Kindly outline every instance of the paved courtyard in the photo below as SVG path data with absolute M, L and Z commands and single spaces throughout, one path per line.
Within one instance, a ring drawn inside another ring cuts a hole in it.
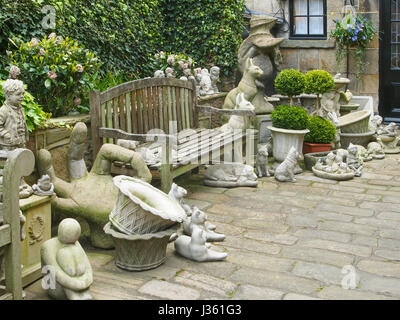
M 174 252 L 173 244 L 169 244 L 166 263 L 156 269 L 144 272 L 126 272 L 114 266 L 113 251 L 88 250 L 94 271 L 94 282 L 91 290 L 95 299 L 320 299 L 400 299 L 400 155 L 387 155 L 385 160 L 376 160 L 365 164 L 363 176 L 346 182 L 341 182 L 319 179 L 309 172 L 298 175 L 296 183 L 278 183 L 272 178 L 261 178 L 258 188 L 238 188 L 234 189 L 210 188 L 202 185 L 202 175 L 198 174 L 178 180 L 178 184 L 188 189 L 190 202 L 207 212 L 208 220 L 217 226 L 217 231 L 226 234 L 226 241 L 219 243 L 213 243 L 212 249 L 229 252 L 225 262 L 197 263 L 182 258 Z M 38 281 L 26 289 L 27 299 L 48 299 Z M 353 275 L 351 266 L 355 266 L 356 288 L 347 290 L 342 288 L 342 279 L 349 279 Z

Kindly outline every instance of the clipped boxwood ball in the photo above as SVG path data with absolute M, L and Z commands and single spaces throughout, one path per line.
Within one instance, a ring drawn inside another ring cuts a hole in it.
M 305 109 L 297 106 L 283 105 L 279 105 L 271 114 L 271 118 L 273 127 L 286 129 L 291 130 L 302 130 L 307 129 L 309 117 Z
M 297 70 L 293 69 L 286 69 L 282 70 L 276 78 L 274 83 L 276 92 L 282 95 L 292 97 L 303 93 L 305 84 L 305 78 L 304 74 Z
M 304 141 L 312 143 L 323 143 L 327 144 L 330 143 L 334 140 L 336 133 L 336 129 L 334 125 L 328 120 L 317 116 L 310 116 L 307 128 L 311 131 L 305 135 Z
M 326 71 L 322 70 L 313 70 L 306 73 L 305 78 L 305 93 L 312 94 L 322 94 L 327 92 L 333 89 L 334 87 L 334 80 L 330 73 Z

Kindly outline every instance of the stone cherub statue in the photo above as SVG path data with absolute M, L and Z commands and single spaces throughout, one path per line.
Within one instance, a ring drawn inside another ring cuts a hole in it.
M 297 165 L 299 160 L 301 159 L 301 155 L 297 152 L 296 148 L 292 147 L 291 147 L 286 158 L 276 169 L 274 175 L 275 179 L 281 182 L 296 182 L 295 174 L 294 171 Z
M 219 79 L 220 75 L 220 68 L 217 66 L 212 66 L 210 70 L 210 75 L 212 87 L 212 90 L 214 94 L 219 93 L 219 90 L 217 86 L 217 83 Z
M 0 109 L 0 150 L 11 151 L 18 148 L 25 148 L 29 138 L 29 132 L 26 123 L 24 111 L 21 104 L 24 98 L 24 85 L 22 81 L 14 79 L 7 79 L 3 84 L 3 93 L 5 97 L 4 105 Z M 32 189 L 22 178 L 20 188 L 20 198 L 27 198 L 34 193 Z
M 208 70 L 206 69 L 202 69 L 201 72 L 200 85 L 199 83 L 200 88 L 199 92 L 201 97 L 202 96 L 209 95 L 214 93 L 213 89 L 212 88 L 212 81 Z
M 91 300 L 92 298 L 90 291 L 90 287 L 93 281 L 93 271 L 89 260 L 85 252 L 78 241 L 81 231 L 80 224 L 74 219 L 68 218 L 61 221 L 58 228 L 58 236 L 49 240 L 42 244 L 40 252 L 41 254 L 42 266 L 49 266 L 50 276 L 55 276 L 55 280 L 54 287 L 47 289 L 51 298 L 62 300 Z
M 359 157 L 358 154 L 358 150 L 357 146 L 350 143 L 349 148 L 348 146 L 347 164 L 350 169 L 353 170 L 356 177 L 360 177 L 362 175 L 362 171 L 363 167 Z

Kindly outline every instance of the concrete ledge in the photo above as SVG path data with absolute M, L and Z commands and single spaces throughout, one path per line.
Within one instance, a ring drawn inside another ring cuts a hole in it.
M 313 49 L 317 48 L 322 49 L 334 49 L 336 46 L 336 41 L 331 39 L 327 40 L 294 40 L 286 39 L 288 40 L 284 40 L 280 46 L 282 48 L 294 48 L 309 49 Z

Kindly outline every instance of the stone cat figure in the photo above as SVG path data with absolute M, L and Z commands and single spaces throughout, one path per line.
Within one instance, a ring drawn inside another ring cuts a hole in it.
M 301 157 L 294 147 L 292 147 L 289 151 L 287 156 L 285 160 L 279 165 L 275 171 L 274 175 L 275 179 L 281 182 L 296 182 L 295 173 L 294 175 L 294 170 L 297 164 L 297 162 Z
M 194 226 L 197 226 L 201 228 L 206 234 L 207 241 L 222 241 L 225 239 L 225 235 L 221 234 L 219 234 L 209 229 L 209 227 L 205 225 L 206 219 L 207 219 L 207 215 L 196 207 L 193 207 L 193 212 L 191 216 L 183 222 L 183 233 L 186 235 L 191 235 L 193 231 Z
M 175 183 L 173 183 L 170 191 L 168 194 L 169 197 L 174 200 L 178 202 L 182 207 L 185 211 L 188 217 L 189 215 L 189 218 L 192 214 L 192 208 L 188 205 L 184 203 L 184 199 L 183 199 L 187 194 L 187 190 L 179 186 Z
M 258 176 L 259 177 L 270 177 L 271 175 L 268 169 L 268 154 L 269 156 L 268 149 L 268 144 L 261 144 L 258 146 L 258 150 L 256 158 L 256 165 Z
M 195 225 L 192 232 L 191 237 L 185 235 L 179 236 L 177 240 L 174 243 L 175 249 L 178 253 L 184 257 L 198 262 L 213 261 L 219 261 L 224 259 L 227 257 L 227 253 L 223 253 L 214 251 L 209 249 L 210 244 L 206 244 L 207 237 L 205 232 L 199 227 Z
M 247 129 L 249 126 L 249 117 L 247 116 L 236 115 L 232 115 L 227 123 L 222 126 L 221 126 L 220 130 L 226 132 L 226 131 L 241 130 Z M 252 102 L 247 101 L 244 96 L 244 93 L 241 93 L 237 95 L 236 100 L 235 110 L 247 110 L 254 111 L 254 106 L 250 103 Z

